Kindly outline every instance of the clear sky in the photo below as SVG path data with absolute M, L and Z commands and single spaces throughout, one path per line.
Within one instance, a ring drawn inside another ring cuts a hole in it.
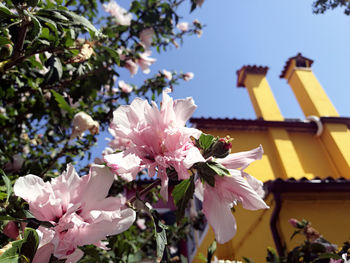
M 187 37 L 181 47 L 159 55 L 154 51 L 152 55 L 158 59 L 156 63 L 151 66 L 151 74 L 163 69 L 194 72 L 195 78 L 189 82 L 183 82 L 175 88 L 173 96 L 177 98 L 192 96 L 199 107 L 193 117 L 236 118 L 242 118 L 255 119 L 255 114 L 246 89 L 236 87 L 236 71 L 244 65 L 260 65 L 270 67 L 267 78 L 282 113 L 287 118 L 305 118 L 292 92 L 285 79 L 280 79 L 279 76 L 288 58 L 294 56 L 299 52 L 314 61 L 312 69 L 341 116 L 350 116 L 350 89 L 349 85 L 350 69 L 350 17 L 343 14 L 342 10 L 329 11 L 325 14 L 317 15 L 312 13 L 312 1 L 298 0 L 205 0 L 204 5 L 188 16 L 189 4 L 185 4 L 181 13 L 187 15 L 181 20 L 191 22 L 196 18 L 206 25 L 201 39 L 195 36 Z M 131 82 L 139 83 L 147 76 L 140 72 L 132 79 L 128 78 L 126 71 L 121 77 Z M 124 6 L 123 0 L 117 2 Z
M 193 97 L 198 107 L 193 117 L 198 117 L 256 119 L 247 91 L 243 88 L 236 88 L 236 71 L 244 65 L 260 65 L 270 67 L 267 78 L 284 118 L 298 118 L 305 119 L 293 94 L 285 79 L 280 79 L 279 76 L 288 58 L 294 56 L 299 52 L 313 60 L 312 70 L 325 90 L 341 116 L 350 116 L 350 21 L 350 17 L 343 14 L 343 10 L 334 10 L 322 15 L 316 15 L 312 13 L 312 1 L 295 0 L 206 0 L 202 7 L 189 14 L 189 3 L 186 3 L 180 13 L 185 15 L 181 21 L 191 22 L 196 18 L 206 25 L 201 38 L 194 36 L 185 38 L 184 44 L 179 48 L 172 48 L 169 52 L 158 54 L 154 51 L 152 56 L 157 58 L 157 62 L 151 66 L 151 75 L 162 69 L 181 71 L 185 72 L 192 71 L 195 75 L 194 79 L 188 82 L 181 82 L 174 90 L 173 97 L 178 98 Z M 120 68 L 121 80 L 140 85 L 147 76 L 140 71 L 134 78 L 130 78 L 129 71 Z M 99 156 L 106 144 L 102 137 L 107 134 L 103 133 L 93 154 Z M 129 6 L 130 0 L 119 0 L 118 3 L 125 8 Z

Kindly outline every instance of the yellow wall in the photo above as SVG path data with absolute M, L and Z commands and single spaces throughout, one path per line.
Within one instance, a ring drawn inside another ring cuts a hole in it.
M 345 124 L 325 123 L 322 135 L 318 137 L 309 132 L 289 132 L 284 128 L 272 127 L 256 131 L 248 130 L 231 130 L 218 128 L 205 130 L 199 127 L 203 132 L 222 137 L 228 135 L 235 140 L 232 143 L 232 152 L 246 151 L 254 148 L 261 144 L 265 150 L 262 160 L 252 163 L 245 171 L 264 182 L 280 178 L 284 179 L 291 178 L 299 179 L 303 177 L 310 179 L 317 177 L 322 179 L 329 177 L 337 178 L 341 177 L 350 178 L 350 132 Z M 310 221 L 314 227 L 331 242 L 340 244 L 350 238 L 349 222 L 350 214 L 350 193 L 314 193 L 282 194 L 282 206 L 277 224 L 280 231 L 281 238 L 289 250 L 301 243 L 305 239 L 297 237 L 290 241 L 290 237 L 294 230 L 288 222 L 288 218 L 305 219 Z M 223 245 L 219 245 L 216 254 L 219 259 L 231 259 L 242 260 L 243 256 L 253 259 L 256 263 L 265 262 L 267 246 L 275 247 L 270 228 L 270 219 L 276 204 L 271 193 L 266 200 L 270 210 L 248 211 L 238 205 L 234 214 L 237 221 L 237 234 L 232 240 Z M 320 117 L 325 116 L 338 116 L 337 112 L 311 70 L 312 61 L 299 55 L 288 60 L 282 77 L 287 79 L 300 105 L 306 116 L 313 115 Z M 256 71 L 257 67 L 245 66 L 237 73 L 239 78 L 239 85 L 244 85 L 247 89 L 257 116 L 266 120 L 284 121 L 276 102 L 265 78 L 266 71 Z M 198 251 L 206 255 L 208 247 L 214 239 L 214 232 L 210 229 Z M 306 68 L 297 68 L 294 59 L 307 59 Z M 195 258 L 194 262 L 202 262 Z

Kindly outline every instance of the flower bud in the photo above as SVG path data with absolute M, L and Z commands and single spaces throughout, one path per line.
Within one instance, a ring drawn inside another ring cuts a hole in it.
M 231 142 L 232 140 L 233 139 L 228 136 L 224 137 L 226 138 L 221 138 L 214 143 L 212 147 L 212 156 L 218 158 L 223 158 L 227 156 L 230 152 L 232 146 Z
M 86 130 L 89 130 L 92 135 L 97 134 L 99 131 L 99 124 L 98 122 L 93 120 L 89 115 L 84 112 L 78 112 L 74 117 L 72 123 L 72 131 L 71 138 L 69 139 L 73 139 L 76 137 L 81 137 Z
M 16 239 L 19 235 L 19 230 L 17 224 L 13 221 L 9 221 L 6 225 L 3 230 L 3 234 L 4 234 L 9 237 L 13 239 Z

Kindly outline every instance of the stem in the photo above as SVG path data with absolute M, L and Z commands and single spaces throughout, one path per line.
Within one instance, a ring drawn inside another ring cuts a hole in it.
M 151 184 L 139 192 L 138 195 L 141 196 L 147 193 L 155 187 L 159 185 L 160 185 L 161 181 L 162 180 L 158 179 L 156 180 Z M 126 204 L 129 204 L 129 206 L 137 199 L 137 195 L 134 196 L 126 202 L 128 203 Z
M 62 157 L 65 153 L 69 143 L 69 140 L 68 140 L 63 147 L 59 153 L 52 159 L 51 160 L 48 164 L 46 168 L 43 170 L 39 176 L 42 177 L 43 177 L 46 172 L 51 169 L 53 165 L 57 162 L 58 159 Z

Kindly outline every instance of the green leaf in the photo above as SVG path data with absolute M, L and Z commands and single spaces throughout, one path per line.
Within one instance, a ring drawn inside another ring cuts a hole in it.
M 14 15 L 11 11 L 11 10 L 7 8 L 4 4 L 0 2 L 0 20 L 4 19 L 11 16 L 15 16 Z
M 45 81 L 47 84 L 51 84 L 55 83 L 61 79 L 63 73 L 62 66 L 61 62 L 59 58 L 54 56 L 52 56 L 45 62 L 45 66 L 49 68 L 49 70 L 47 74 L 45 76 Z
M 167 226 L 163 224 L 160 220 L 158 212 L 156 210 L 152 210 L 152 216 L 154 224 L 155 230 L 155 235 L 157 247 L 157 262 L 159 262 L 162 260 L 164 251 L 167 244 L 167 239 L 166 232 Z
M 175 186 L 172 192 L 172 195 L 174 199 L 175 204 L 177 204 L 184 195 L 190 185 L 191 181 L 190 180 L 192 179 L 187 179 L 180 182 L 180 183 Z
M 93 24 L 91 24 L 91 22 L 84 17 L 78 15 L 73 12 L 66 10 L 57 10 L 57 12 L 59 12 L 65 16 L 70 20 L 71 24 L 85 27 L 87 29 L 91 30 L 97 37 L 101 37 L 102 35 L 100 31 L 95 28 Z
M 328 253 L 324 253 L 318 256 L 319 259 L 341 259 L 341 256 L 337 255 L 338 254 Z
M 270 247 L 267 248 L 268 253 L 267 258 L 266 257 L 267 262 L 272 263 L 280 263 L 280 260 L 278 255 L 277 254 L 277 253 L 274 248 Z
M 26 258 L 30 259 L 30 263 L 34 257 L 36 251 L 39 244 L 39 237 L 35 229 L 29 228 L 27 227 L 24 232 L 24 242 L 21 247 L 20 252 L 22 256 L 23 254 Z
M 207 262 L 207 258 L 203 255 L 204 254 L 200 252 L 198 255 L 198 256 L 195 257 L 198 258 L 198 259 L 204 261 L 202 262 Z
M 217 245 L 215 239 L 209 247 L 208 246 L 207 259 L 207 263 L 211 263 L 212 259 L 213 256 L 217 248 Z
M 174 199 L 174 201 L 177 207 L 176 216 L 176 221 L 179 222 L 184 217 L 185 211 L 186 208 L 189 202 L 193 197 L 194 192 L 195 188 L 194 180 L 194 176 L 193 175 L 188 179 L 182 181 L 182 182 L 175 186 L 174 191 L 173 189 L 172 195 Z
M 197 171 L 198 176 L 207 183 L 211 186 L 214 187 L 215 185 L 215 180 L 216 172 L 212 168 L 208 166 L 207 162 L 199 162 L 194 165 L 194 167 Z
M 204 150 L 206 150 L 210 148 L 210 147 L 213 143 L 215 139 L 214 136 L 203 133 L 202 133 L 199 139 L 198 138 L 199 146 Z
M 0 171 L 2 174 L 3 179 L 5 183 L 7 196 L 6 201 L 7 204 L 8 202 L 10 197 L 13 191 L 12 185 L 10 180 L 6 175 L 2 169 L 0 169 Z
M 109 53 L 117 65 L 120 66 L 120 59 L 119 55 L 115 50 L 110 48 L 106 46 L 100 46 L 104 49 Z
M 64 110 L 68 112 L 69 113 L 73 113 L 74 111 L 69 105 L 64 98 L 64 97 L 55 91 L 51 89 L 51 92 L 55 98 L 56 102 L 57 102 L 59 107 Z
M 16 221 L 17 219 L 11 216 L 0 216 L 0 221 Z
M 214 162 L 207 162 L 208 167 L 210 167 L 215 173 L 216 174 L 220 176 L 231 176 L 231 175 L 227 169 L 222 165 L 218 163 Z
M 8 38 L 0 36 L 0 47 L 6 45 L 7 44 L 11 44 L 12 45 L 13 44 L 12 41 Z
M 40 36 L 42 31 L 42 27 L 39 21 L 35 16 L 30 13 L 26 11 L 23 12 L 30 17 L 33 24 L 32 28 L 31 29 L 28 34 L 28 39 L 32 41 L 34 41 Z
M 37 16 L 37 18 L 43 22 L 44 22 L 44 26 L 45 25 L 52 31 L 53 31 L 56 36 L 58 36 L 58 31 L 56 23 L 52 20 L 48 18 L 40 16 Z

